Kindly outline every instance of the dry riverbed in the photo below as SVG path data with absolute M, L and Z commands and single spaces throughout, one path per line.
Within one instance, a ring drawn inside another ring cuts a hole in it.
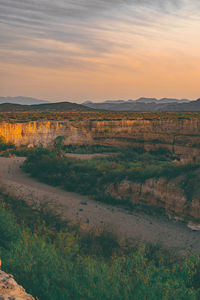
M 73 158 L 81 160 L 88 160 L 94 158 L 107 157 L 115 155 L 117 155 L 117 153 L 101 153 L 87 154 L 83 154 L 71 153 L 67 153 L 64 155 L 68 158 Z
M 78 195 L 80 194 L 65 191 L 60 188 L 51 186 L 41 183 L 30 177 L 19 168 L 25 159 L 17 157 L 7 158 L 0 157 L 0 187 L 4 189 L 13 195 L 35 203 L 39 203 L 48 202 L 50 206 L 60 211 L 66 217 L 73 221 L 80 222 L 83 228 L 94 227 L 96 228 L 104 226 L 108 229 L 114 231 L 122 240 L 129 239 L 135 239 L 144 242 L 149 242 L 153 244 L 158 244 L 166 248 L 175 250 L 183 254 L 190 252 L 194 252 L 200 253 L 200 232 L 195 232 L 189 229 L 185 224 L 174 221 L 170 221 L 163 217 L 148 215 L 144 213 L 134 212 L 129 212 L 123 209 L 97 202 L 90 199 L 86 196 Z

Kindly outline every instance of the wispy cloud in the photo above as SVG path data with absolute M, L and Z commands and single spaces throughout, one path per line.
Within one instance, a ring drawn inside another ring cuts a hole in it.
M 118 31 L 124 32 L 126 30 L 131 34 L 136 36 L 148 35 L 152 34 L 156 27 L 162 27 L 162 23 L 158 23 L 166 14 L 171 15 L 176 15 L 187 6 L 192 12 L 198 4 L 196 0 L 191 1 L 194 5 L 188 5 L 188 1 L 184 0 L 122 0 L 60 0 L 56 1 L 46 0 L 0 0 L 0 30 L 1 59 L 8 60 L 15 62 L 29 64 L 46 64 L 50 66 L 58 64 L 64 66 L 69 64 L 78 66 L 83 58 L 92 57 L 99 57 L 107 53 L 110 53 L 113 49 L 127 47 L 129 43 L 124 39 L 116 40 L 111 37 L 112 33 Z M 54 58 L 53 64 L 49 62 Z M 45 57 L 49 54 L 49 60 Z M 152 31 L 148 29 L 152 26 Z M 126 25 L 130 25 L 128 29 Z
M 131 87 L 133 78 L 136 85 L 143 87 L 143 81 L 148 88 L 148 72 L 151 72 L 151 77 L 160 78 L 160 74 L 169 74 L 174 67 L 187 73 L 186 67 L 196 71 L 195 66 L 200 65 L 199 59 L 200 43 L 199 35 L 200 27 L 200 0 L 56 0 L 0 0 L 0 71 L 4 69 L 5 79 L 3 84 L 9 86 L 9 73 L 13 80 L 12 65 L 15 70 L 22 68 L 23 78 L 27 77 L 23 72 L 30 70 L 37 68 L 45 76 L 49 69 L 59 82 L 57 70 L 63 74 L 63 91 L 65 83 L 65 74 L 74 74 L 73 84 L 77 80 L 84 78 L 86 72 L 95 72 L 100 81 L 107 75 L 108 80 L 126 84 L 126 77 L 130 85 L 127 90 Z M 30 84 L 37 81 L 36 74 Z M 167 77 L 169 81 L 173 78 Z M 85 90 L 86 82 L 83 85 Z M 90 78 L 88 84 L 90 88 Z

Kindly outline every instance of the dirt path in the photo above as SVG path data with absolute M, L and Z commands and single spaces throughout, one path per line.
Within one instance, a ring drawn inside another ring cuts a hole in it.
M 60 207 L 63 215 L 72 220 L 80 221 L 83 225 L 83 227 L 89 225 L 94 226 L 105 225 L 123 238 L 133 238 L 142 241 L 149 242 L 155 244 L 159 244 L 166 248 L 175 249 L 183 254 L 187 252 L 200 252 L 200 232 L 194 232 L 187 228 L 184 224 L 173 221 L 169 221 L 163 217 L 152 216 L 141 213 L 130 213 L 120 208 L 114 207 L 91 200 L 88 197 L 73 193 L 38 182 L 21 171 L 20 166 L 24 160 L 24 158 L 4 158 L 0 157 L 0 186 L 6 188 L 10 193 L 30 201 L 37 201 L 41 202 L 46 201 L 53 203 Z
M 106 158 L 104 157 L 114 156 L 112 155 L 117 155 L 117 153 L 100 153 L 88 154 L 84 154 L 70 153 L 66 153 L 65 156 L 69 158 L 74 158 L 82 160 L 86 160 L 94 158 L 102 157 Z

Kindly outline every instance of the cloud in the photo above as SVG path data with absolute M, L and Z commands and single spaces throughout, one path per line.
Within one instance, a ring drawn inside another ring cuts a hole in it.
M 166 16 L 179 16 L 185 8 L 189 15 L 193 16 L 199 5 L 197 0 L 155 0 L 59 0 L 55 1 L 49 0 L 0 0 L 0 45 L 1 43 L 0 57 L 5 61 L 16 63 L 54 67 L 84 67 L 91 66 L 95 60 L 112 52 L 120 52 L 122 48 L 133 47 L 133 39 L 137 45 L 138 37 L 147 36 L 156 36 L 156 31 L 162 30 L 162 25 L 166 31 L 171 24 L 165 23 L 161 24 Z
M 137 7 L 152 8 L 165 13 L 175 9 L 180 9 L 184 4 L 184 0 L 155 0 L 151 1 L 147 0 L 66 0 L 60 0 L 56 1 L 44 0 L 41 1 L 37 0 L 34 1 L 30 0 L 0 0 L 1 21 L 20 25 L 28 24 L 31 26 L 44 26 L 52 22 L 58 23 L 69 22 L 79 22 L 87 20 L 93 20 L 103 15 L 108 15 L 123 7 L 134 6 L 137 10 Z

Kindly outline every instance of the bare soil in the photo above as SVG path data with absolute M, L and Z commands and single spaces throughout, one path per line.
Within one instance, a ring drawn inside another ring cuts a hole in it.
M 80 195 L 76 193 L 68 192 L 60 188 L 54 187 L 41 183 L 30 177 L 19 168 L 25 159 L 17 157 L 7 158 L 0 157 L 0 187 L 3 188 L 12 195 L 23 198 L 27 201 L 35 203 L 39 203 L 48 202 L 49 207 L 53 207 L 73 222 L 80 222 L 83 229 L 94 228 L 98 228 L 104 226 L 108 229 L 116 233 L 121 240 L 132 239 L 143 242 L 146 242 L 161 246 L 168 249 L 174 250 L 179 253 L 184 254 L 191 252 L 194 253 L 200 253 L 200 232 L 196 232 L 189 229 L 184 223 L 173 221 L 169 221 L 166 217 L 149 215 L 143 213 L 133 212 L 129 212 L 123 209 L 91 200 L 89 197 Z
M 107 157 L 115 155 L 118 155 L 115 153 L 101 153 L 87 154 L 83 154 L 71 153 L 67 153 L 64 155 L 68 158 L 73 158 L 83 160 L 88 160 L 94 158 L 103 157 Z

